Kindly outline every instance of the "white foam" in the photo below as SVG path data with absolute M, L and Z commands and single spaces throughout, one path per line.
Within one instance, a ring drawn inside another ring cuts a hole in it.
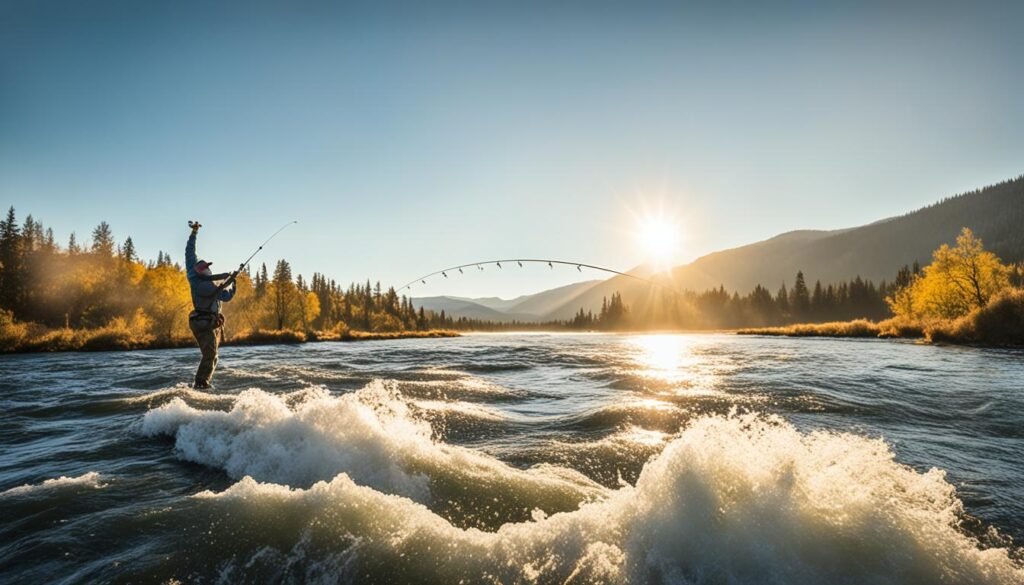
M 45 480 L 39 484 L 27 484 L 9 489 L 0 493 L 0 497 L 13 496 L 32 494 L 65 488 L 76 487 L 83 487 L 95 489 L 100 489 L 107 486 L 102 481 L 101 475 L 97 472 L 92 471 L 76 477 L 72 477 L 62 476 L 58 478 Z
M 309 390 L 300 401 L 252 389 L 239 394 L 230 411 L 198 410 L 178 398 L 145 414 L 141 431 L 147 435 L 167 434 L 175 437 L 175 449 L 180 458 L 224 469 L 232 477 L 252 476 L 259 480 L 294 486 L 304 486 L 345 473 L 358 483 L 388 493 L 403 495 L 422 503 L 471 487 L 476 496 L 521 506 L 554 509 L 575 508 L 580 502 L 603 496 L 606 490 L 576 471 L 544 465 L 525 470 L 514 468 L 480 452 L 434 441 L 429 423 L 415 418 L 392 384 L 376 380 L 357 392 L 334 397 L 324 389 Z
M 895 461 L 893 453 L 883 441 L 837 433 L 803 433 L 778 418 L 736 416 L 699 418 L 645 466 L 635 487 L 626 486 L 568 513 L 533 513 L 533 521 L 505 525 L 494 532 L 460 529 L 409 498 L 382 493 L 343 473 L 303 490 L 244 478 L 222 493 L 203 492 L 197 498 L 206 505 L 229 507 L 224 519 L 258 518 L 261 525 L 272 519 L 278 537 L 292 543 L 290 550 L 276 550 L 275 564 L 284 560 L 326 563 L 318 571 L 324 582 L 378 576 L 381 580 L 411 578 L 432 582 L 711 583 L 748 584 L 818 583 L 853 584 L 932 584 L 936 583 L 1017 584 L 1024 582 L 1024 571 L 1011 560 L 1006 549 L 980 549 L 978 543 L 957 529 L 963 506 L 940 470 L 919 473 Z M 268 557 L 262 543 L 253 553 L 249 569 L 260 570 L 256 557 Z M 309 559 L 310 548 L 318 544 L 332 554 Z

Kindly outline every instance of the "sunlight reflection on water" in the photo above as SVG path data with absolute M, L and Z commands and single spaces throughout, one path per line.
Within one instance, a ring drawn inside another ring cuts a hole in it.
M 636 336 L 629 338 L 628 342 L 632 349 L 631 356 L 635 364 L 634 374 L 640 377 L 667 383 L 670 387 L 659 394 L 681 396 L 710 396 L 723 394 L 716 388 L 720 365 L 714 364 L 709 356 L 699 350 L 701 340 L 697 337 L 672 334 Z

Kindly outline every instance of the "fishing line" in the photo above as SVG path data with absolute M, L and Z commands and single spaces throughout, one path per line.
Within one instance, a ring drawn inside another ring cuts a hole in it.
M 239 270 L 240 271 L 249 264 L 254 257 L 272 240 L 283 231 L 290 226 L 298 223 L 298 220 L 289 221 L 276 231 L 265 241 L 240 265 Z

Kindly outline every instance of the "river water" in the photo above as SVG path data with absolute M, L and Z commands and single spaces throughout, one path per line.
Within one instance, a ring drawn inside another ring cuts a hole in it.
M 458 338 L 224 348 L 213 391 L 193 391 L 185 384 L 198 360 L 198 350 L 0 356 L 0 582 L 236 583 L 240 582 L 617 583 L 1024 583 L 1019 544 L 1024 538 L 1024 357 L 1021 351 L 931 346 L 889 341 L 765 338 L 721 334 L 629 335 L 493 334 Z

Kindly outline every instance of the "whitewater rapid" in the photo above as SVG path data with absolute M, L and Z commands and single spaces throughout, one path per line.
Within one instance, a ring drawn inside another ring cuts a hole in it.
M 194 349 L 0 356 L 0 583 L 402 583 L 789 584 L 1024 584 L 1024 458 L 1023 352 L 1008 350 L 936 347 L 885 341 L 765 339 L 727 335 L 502 335 L 426 340 L 224 348 L 214 390 L 198 391 L 184 383 L 196 367 Z
M 151 396 L 168 401 L 147 411 L 137 429 L 146 437 L 170 436 L 177 458 L 224 471 L 235 481 L 229 488 L 195 493 L 192 505 L 221 520 L 210 545 L 234 552 L 220 569 L 221 581 L 262 579 L 319 582 L 358 581 L 459 583 L 847 583 L 852 584 L 1023 583 L 1024 571 L 1011 557 L 1012 548 L 982 542 L 962 529 L 964 506 L 940 469 L 918 472 L 896 461 L 891 447 L 880 439 L 833 431 L 802 432 L 781 417 L 753 413 L 698 416 L 669 435 L 627 429 L 606 439 L 604 449 L 631 440 L 651 454 L 634 485 L 605 486 L 570 468 L 544 463 L 520 469 L 482 450 L 444 443 L 424 415 L 416 400 L 402 395 L 392 381 L 376 380 L 356 391 L 337 395 L 319 386 L 277 394 L 251 387 L 223 404 L 224 396 L 208 397 L 192 392 Z M 445 407 L 469 418 L 494 419 L 494 411 L 454 405 Z M 486 518 L 517 518 L 487 528 Z

